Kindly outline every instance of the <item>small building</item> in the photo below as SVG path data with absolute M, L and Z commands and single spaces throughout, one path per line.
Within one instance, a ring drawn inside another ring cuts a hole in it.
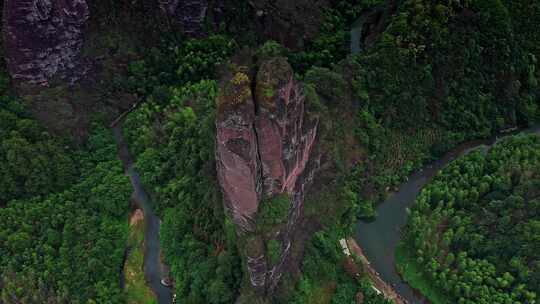
M 371 288 L 378 294 L 376 295 L 381 295 L 382 293 L 380 290 L 375 287 L 376 286 L 371 285 Z
M 348 246 L 346 239 L 340 239 L 339 242 L 342 248 L 344 254 L 348 256 L 351 256 L 351 253 Z

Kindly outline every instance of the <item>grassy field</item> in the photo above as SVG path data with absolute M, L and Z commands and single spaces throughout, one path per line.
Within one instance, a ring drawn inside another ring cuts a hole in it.
M 143 249 L 144 239 L 144 221 L 140 218 L 133 217 L 136 219 L 131 218 L 130 229 L 128 241 L 128 245 L 130 249 L 124 268 L 126 297 L 128 304 L 158 304 L 155 296 L 151 290 L 146 284 L 143 269 L 144 253 Z
M 396 266 L 403 279 L 413 288 L 420 291 L 432 304 L 451 304 L 452 302 L 439 290 L 430 284 L 430 280 L 423 275 L 422 271 L 422 267 L 419 266 L 413 255 L 411 255 L 407 247 L 402 242 L 395 251 L 396 262 Z

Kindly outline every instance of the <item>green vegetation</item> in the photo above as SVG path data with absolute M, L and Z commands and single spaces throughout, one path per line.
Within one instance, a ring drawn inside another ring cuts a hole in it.
M 404 279 L 407 282 L 414 288 L 419 291 L 425 298 L 429 299 L 431 303 L 436 304 L 447 303 L 451 303 L 444 291 L 433 285 L 431 279 L 423 275 L 423 269 L 424 265 L 418 263 L 414 256 L 414 253 L 407 252 L 408 249 L 403 242 L 398 247 L 395 252 L 397 269 Z
M 537 48 L 527 43 L 516 43 L 523 35 L 527 35 L 532 29 L 513 28 L 513 24 L 524 17 L 511 9 L 524 5 L 526 1 L 511 1 L 521 3 L 515 6 L 509 2 L 480 0 L 463 3 L 448 3 L 444 1 L 422 1 L 416 0 L 403 2 L 374 47 L 353 58 L 363 68 L 356 79 L 359 83 L 359 96 L 376 118 L 389 127 L 406 129 L 413 127 L 429 126 L 435 123 L 448 130 L 465 133 L 468 137 L 485 135 L 491 131 L 521 123 L 526 123 L 537 117 L 533 110 L 538 91 L 535 78 Z M 538 15 L 540 8 L 535 4 L 529 8 Z M 367 91 L 367 95 L 360 92 Z
M 145 96 L 145 102 L 130 116 L 123 127 L 136 158 L 135 164 L 147 189 L 151 194 L 157 211 L 163 219 L 161 241 L 166 263 L 170 265 L 175 284 L 178 301 L 192 303 L 231 303 L 237 296 L 242 271 L 236 245 L 236 236 L 232 224 L 226 221 L 220 193 L 214 171 L 215 101 L 217 94 L 217 83 L 213 80 L 216 66 L 229 56 L 235 43 L 221 36 L 212 36 L 206 39 L 192 40 L 166 51 L 154 49 L 145 59 L 131 64 L 130 69 L 129 88 Z
M 330 228 L 316 233 L 306 247 L 306 254 L 302 266 L 302 275 L 298 284 L 297 290 L 292 299 L 289 303 L 297 304 L 310 303 L 328 303 L 337 304 L 354 303 L 355 296 L 358 292 L 362 292 L 364 296 L 364 303 L 369 304 L 386 304 L 390 302 L 379 296 L 371 289 L 369 280 L 365 277 L 354 279 L 347 273 L 343 266 L 344 255 L 337 241 L 345 235 L 335 232 L 340 230 L 335 227 Z
M 260 207 L 257 216 L 256 221 L 257 225 L 257 229 L 263 233 L 268 231 L 272 228 L 278 225 L 286 223 L 288 214 L 291 204 L 289 196 L 285 192 L 284 194 L 278 195 L 272 198 L 261 201 Z
M 261 240 L 265 243 L 266 247 L 265 253 L 267 258 L 268 265 L 276 265 L 280 260 L 282 252 L 282 247 L 280 242 L 276 238 L 276 233 L 286 225 L 288 218 L 290 208 L 292 203 L 288 194 L 284 193 L 273 197 L 265 199 L 261 201 L 257 215 L 255 220 L 256 224 L 256 231 L 252 235 L 248 234 L 248 238 L 253 237 Z
M 281 247 L 280 243 L 276 240 L 272 239 L 267 242 L 267 250 L 268 260 L 270 264 L 270 265 L 274 265 L 278 263 L 281 253 Z
M 124 127 L 132 141 L 131 146 L 134 151 L 138 151 L 136 165 L 143 182 L 151 193 L 157 209 L 163 218 L 161 241 L 166 262 L 170 265 L 176 288 L 176 292 L 179 300 L 195 303 L 229 303 L 233 300 L 238 289 L 239 276 L 241 269 L 236 248 L 234 232 L 225 232 L 225 217 L 221 200 L 221 195 L 214 176 L 214 115 L 217 86 L 214 81 L 204 80 L 198 83 L 168 90 L 169 95 L 161 100 L 162 104 L 157 104 L 152 97 L 130 116 Z
M 157 103 L 168 103 L 167 99 L 163 96 L 171 86 L 180 87 L 188 83 L 196 83 L 204 79 L 216 79 L 216 68 L 231 56 L 236 47 L 236 43 L 227 37 L 220 35 L 214 35 L 204 39 L 190 39 L 179 45 L 172 41 L 164 42 L 158 47 L 154 47 L 147 51 L 142 59 L 130 62 L 128 70 L 128 77 L 120 80 L 119 86 L 140 96 L 151 98 Z
M 206 24 L 239 39 L 213 33 L 201 39 L 183 39 L 172 25 L 143 1 L 119 1 L 91 2 L 93 17 L 83 55 L 105 57 L 103 70 L 99 72 L 100 90 L 85 88 L 72 99 L 116 104 L 118 97 L 128 95 L 140 101 L 136 110 L 129 115 L 123 127 L 137 168 L 163 222 L 161 236 L 165 261 L 170 265 L 179 303 L 232 303 L 238 297 L 242 284 L 247 284 L 239 251 L 264 248 L 269 265 L 278 263 L 282 247 L 274 233 L 286 223 L 290 204 L 288 195 L 264 199 L 256 220 L 258 235 L 237 240 L 235 228 L 225 212 L 215 175 L 214 126 L 217 90 L 217 68 L 235 54 L 255 54 L 256 59 L 286 56 L 305 85 L 308 112 L 321 116 L 317 149 L 323 156 L 324 169 L 317 173 L 314 186 L 307 190 L 303 222 L 307 231 L 298 231 L 291 248 L 293 262 L 302 266 L 284 275 L 277 303 L 350 303 L 359 291 L 365 295 L 365 303 L 385 303 L 371 289 L 366 277 L 358 280 L 346 274 L 338 240 L 350 234 L 358 217 L 375 218 L 375 205 L 423 164 L 438 157 L 463 140 L 486 137 L 506 128 L 529 125 L 539 120 L 540 3 L 526 0 L 431 1 L 427 0 L 382 1 L 330 0 L 317 35 L 293 52 L 252 30 L 270 16 L 250 21 L 254 13 L 248 1 L 227 2 L 221 25 Z M 149 292 L 139 271 L 128 283 L 127 293 L 119 289 L 118 275 L 126 242 L 133 249 L 125 270 L 141 268 L 141 227 L 135 226 L 129 236 L 126 220 L 130 190 L 108 131 L 95 125 L 87 142 L 77 147 L 69 140 L 48 134 L 7 91 L 9 80 L 2 74 L 0 88 L 0 303 L 32 303 L 46 298 L 53 303 L 147 302 Z M 484 157 L 478 151 L 448 167 L 422 194 L 411 216 L 406 239 L 396 255 L 404 277 L 436 303 L 534 303 L 540 284 L 538 197 L 538 139 L 520 137 L 501 143 Z M 376 8 L 381 11 L 381 26 L 367 26 L 373 40 L 360 54 L 349 56 L 350 26 L 364 11 Z M 73 113 L 64 114 L 68 97 L 64 86 L 43 89 L 32 105 L 54 108 L 60 127 L 72 124 Z M 259 97 L 269 99 L 279 93 L 264 86 Z M 267 6 L 263 14 L 280 14 L 280 3 Z M 256 49 L 255 40 L 263 43 L 256 52 L 238 52 L 239 48 Z M 139 56 L 137 46 L 149 49 Z M 124 32 L 125 27 L 136 33 L 133 37 Z M 245 78 L 254 71 L 245 70 Z
M 255 220 L 256 226 L 254 232 L 247 233 L 242 239 L 246 239 L 246 251 L 251 256 L 258 256 L 265 253 L 268 268 L 276 265 L 281 261 L 282 253 L 282 244 L 278 239 L 279 234 L 284 228 L 287 223 L 290 209 L 292 203 L 288 194 L 284 193 L 270 198 L 262 199 Z M 238 246 L 242 248 L 243 244 L 241 240 Z
M 0 76 L 0 167 L 0 302 L 5 304 L 56 303 L 123 303 L 125 298 L 120 286 L 119 270 L 122 266 L 127 234 L 126 216 L 131 192 L 131 187 L 117 158 L 116 147 L 108 130 L 94 124 L 87 142 L 75 144 L 72 139 L 59 137 L 48 132 L 34 119 L 21 99 L 13 94 L 1 57 L 2 64 Z
M 352 187 L 359 203 L 358 213 L 362 217 L 374 217 L 373 205 L 383 200 L 388 192 L 404 181 L 409 174 L 464 140 L 485 137 L 507 127 L 532 124 L 540 118 L 538 100 L 540 93 L 538 85 L 538 62 L 540 38 L 530 25 L 540 23 L 540 6 L 523 1 L 471 1 L 462 3 L 441 1 L 408 0 L 398 2 L 394 12 L 389 7 L 382 13 L 386 27 L 381 28 L 372 46 L 349 58 L 342 56 L 311 61 L 311 57 L 322 56 L 324 51 L 312 49 L 314 54 L 307 57 L 288 55 L 300 71 L 305 71 L 304 79 L 308 86 L 308 96 L 316 96 L 327 109 L 322 116 L 340 117 L 344 122 L 321 121 L 334 129 L 345 126 L 345 130 L 354 129 L 356 140 L 329 142 L 330 149 L 359 146 L 366 150 L 357 149 L 354 161 L 358 167 Z M 349 25 L 369 3 L 358 6 L 340 0 L 328 22 L 338 29 Z M 340 49 L 349 48 L 345 38 L 338 38 L 339 44 L 327 43 L 328 48 L 341 45 Z M 345 36 L 336 29 L 334 38 Z M 337 164 L 343 168 L 350 160 L 345 156 L 345 163 Z M 321 39 L 327 34 L 323 27 Z M 375 1 L 374 6 L 381 4 Z
M 369 218 L 375 216 L 374 204 L 383 200 L 388 192 L 405 180 L 407 176 L 427 162 L 440 156 L 458 143 L 468 139 L 484 137 L 508 126 L 530 124 L 539 119 L 537 101 L 539 94 L 537 80 L 538 35 L 531 27 L 522 29 L 523 15 L 529 16 L 528 24 L 538 23 L 540 10 L 536 4 L 528 6 L 530 11 L 525 12 L 526 1 L 499 2 L 493 6 L 484 1 L 473 1 L 461 4 L 418 0 L 400 2 L 394 15 L 386 20 L 387 25 L 371 48 L 340 62 L 346 56 L 325 57 L 321 50 L 333 48 L 344 50 L 349 47 L 343 32 L 335 30 L 332 39 L 340 42 L 322 44 L 318 51 L 309 45 L 314 54 L 288 54 L 298 72 L 304 72 L 308 99 L 316 101 L 323 106 L 317 108 L 323 118 L 321 144 L 335 162 L 335 182 L 330 187 L 318 186 L 314 200 L 306 200 L 306 217 L 325 215 L 323 219 L 315 219 L 331 230 L 341 229 L 358 216 Z M 432 278 L 417 280 L 415 285 L 436 301 L 442 298 L 440 288 L 431 286 Z M 342 11 L 332 23 L 338 28 L 350 21 Z M 404 269 L 411 279 L 415 274 L 414 263 Z M 316 253 L 307 251 L 303 260 L 308 260 Z M 349 138 L 346 130 L 355 130 L 354 139 Z M 318 301 L 325 301 L 323 297 L 313 292 Z M 513 71 L 511 75 L 500 74 L 502 70 Z M 325 284 L 318 284 L 318 291 L 325 289 Z M 400 250 L 402 259 L 406 259 L 405 250 Z M 314 274 L 310 278 L 317 278 L 323 274 Z M 303 276 L 308 276 L 304 265 Z M 323 27 L 321 38 L 326 35 Z M 350 170 L 350 163 L 357 165 Z
M 125 288 L 126 298 L 126 303 L 131 304 L 157 304 L 156 298 L 152 291 L 148 286 L 146 282 L 143 270 L 144 258 L 144 222 L 142 218 L 136 218 L 130 220 L 129 234 L 127 244 L 128 255 L 124 265 Z
M 10 171 L 3 178 L 12 178 L 18 182 L 42 184 L 40 188 L 31 188 L 19 198 L 10 200 L 0 211 L 0 296 L 3 303 L 32 303 L 36 300 L 47 300 L 58 303 L 93 303 L 107 301 L 122 302 L 124 296 L 119 284 L 119 270 L 122 264 L 127 232 L 126 215 L 131 189 L 128 179 L 123 174 L 122 167 L 116 156 L 116 150 L 110 133 L 104 129 L 97 129 L 89 139 L 86 150 L 77 150 L 66 148 L 53 138 L 35 126 L 35 122 L 11 113 L 15 125 L 29 127 L 10 132 L 13 137 L 30 139 L 13 146 L 4 145 L 8 156 L 18 150 L 17 155 L 42 162 L 42 168 L 49 168 L 46 172 L 60 172 L 40 181 L 31 180 L 37 175 L 24 171 L 30 165 L 22 160 L 19 165 L 23 171 Z M 47 152 L 51 149 L 59 154 L 48 156 L 65 161 L 47 163 Z M 38 146 L 44 143 L 33 139 L 37 130 L 47 144 L 42 148 Z
M 27 115 L 21 105 L 12 97 L 6 94 L 0 97 L 0 136 L 2 140 L 0 147 L 0 200 L 0 206 L 4 206 L 13 199 L 27 199 L 33 197 L 63 190 L 73 183 L 76 179 L 78 172 L 77 164 L 69 150 L 69 142 L 56 139 L 49 134 Z
M 405 237 L 398 252 L 397 259 L 406 280 L 421 290 L 435 303 L 536 303 L 540 279 L 539 231 L 540 209 L 540 137 L 533 135 L 520 135 L 498 142 L 485 156 L 479 151 L 475 151 L 453 162 L 440 172 L 428 186 L 422 190 L 411 213 Z
M 350 26 L 360 15 L 362 10 L 385 3 L 384 1 L 378 0 L 361 1 L 347 0 L 340 0 L 333 3 L 328 7 L 324 9 L 324 20 L 319 29 L 319 34 L 313 41 L 309 41 L 303 50 L 299 52 L 293 52 L 289 54 L 289 60 L 295 71 L 299 73 L 304 73 L 313 66 L 326 67 L 330 67 L 334 64 L 339 62 L 347 57 L 350 52 Z

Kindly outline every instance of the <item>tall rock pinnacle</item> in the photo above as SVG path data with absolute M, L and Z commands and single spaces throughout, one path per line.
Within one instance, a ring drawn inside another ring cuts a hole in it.
M 249 78 L 246 67 L 234 68 L 225 79 L 218 102 L 218 113 L 216 121 L 217 133 L 217 144 L 216 153 L 218 177 L 224 196 L 224 205 L 231 215 L 241 234 L 249 235 L 252 241 L 246 253 L 247 266 L 252 286 L 259 292 L 271 293 L 279 281 L 288 258 L 293 234 L 303 209 L 305 187 L 310 184 L 319 165 L 319 159 L 313 151 L 317 136 L 318 118 L 306 113 L 303 85 L 294 79 L 293 72 L 286 59 L 277 57 L 262 62 L 254 80 Z M 269 237 L 257 229 L 257 218 L 263 200 L 268 203 L 264 198 L 271 198 L 284 194 L 289 200 L 289 211 L 284 224 L 277 227 L 277 236 L 271 236 L 281 244 L 279 259 L 270 264 L 265 257 L 263 241 Z

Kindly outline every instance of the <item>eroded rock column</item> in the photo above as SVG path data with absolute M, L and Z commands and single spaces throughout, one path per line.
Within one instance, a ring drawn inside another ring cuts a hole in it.
M 303 85 L 294 79 L 293 72 L 285 58 L 273 58 L 260 63 L 255 79 L 250 79 L 247 67 L 231 66 L 229 75 L 224 78 L 218 103 L 216 156 L 218 176 L 223 193 L 225 206 L 232 216 L 244 243 L 244 252 L 251 284 L 258 294 L 268 295 L 272 293 L 278 283 L 288 259 L 293 235 L 302 214 L 305 188 L 310 184 L 319 165 L 319 158 L 312 152 L 317 138 L 318 118 L 306 112 L 304 91 Z M 274 227 L 260 228 L 261 204 L 272 204 L 272 198 L 285 196 L 288 201 L 288 212 L 285 219 Z M 267 256 L 268 242 L 279 242 L 279 258 L 271 262 Z

